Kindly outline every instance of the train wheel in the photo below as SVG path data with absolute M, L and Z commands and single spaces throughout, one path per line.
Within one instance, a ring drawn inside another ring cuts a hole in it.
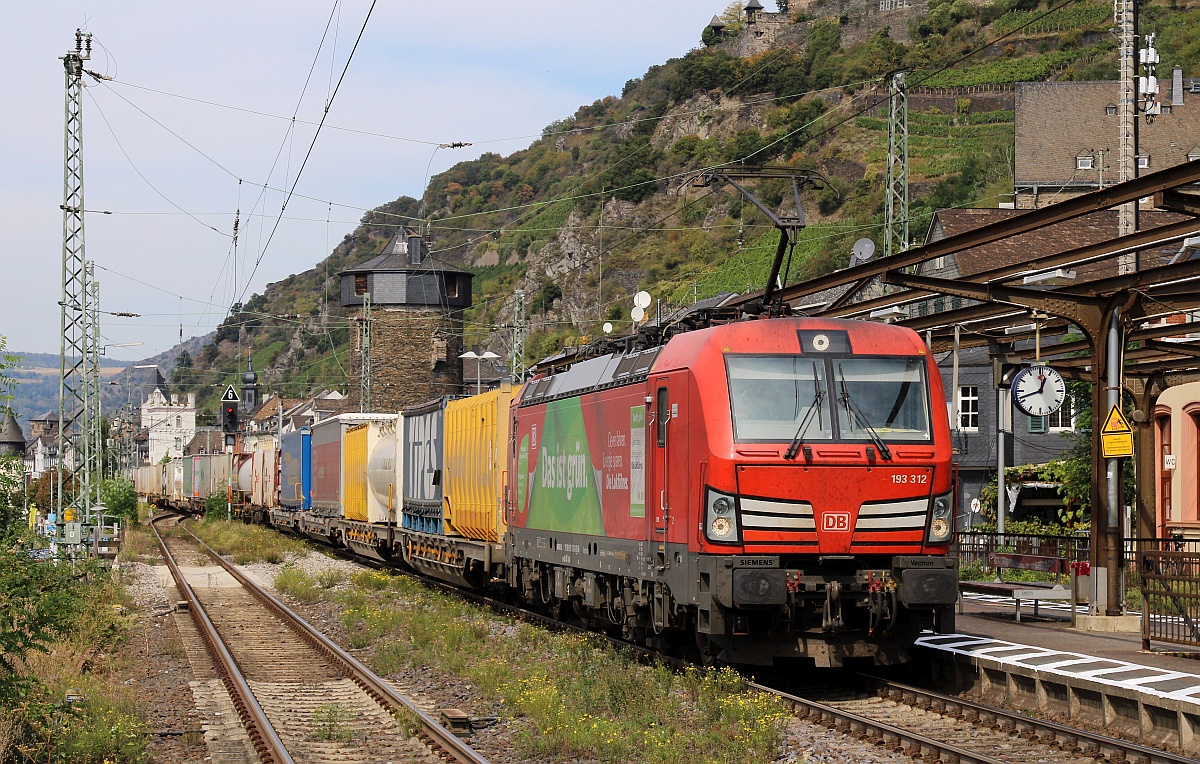
M 708 635 L 696 631 L 696 643 L 699 653 L 701 665 L 712 667 L 718 665 L 718 657 L 721 651 L 720 647 L 712 642 Z

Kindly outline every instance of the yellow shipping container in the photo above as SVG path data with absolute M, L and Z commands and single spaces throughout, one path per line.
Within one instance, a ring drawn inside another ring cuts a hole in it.
M 343 438 L 343 501 L 344 517 L 349 520 L 367 521 L 367 471 L 369 422 L 346 428 Z
M 474 540 L 496 542 L 506 529 L 503 511 L 503 494 L 505 486 L 510 426 L 509 405 L 520 389 L 504 383 L 500 389 L 463 399 L 451 401 L 446 406 L 444 423 L 445 443 L 444 517 L 446 534 L 463 536 Z

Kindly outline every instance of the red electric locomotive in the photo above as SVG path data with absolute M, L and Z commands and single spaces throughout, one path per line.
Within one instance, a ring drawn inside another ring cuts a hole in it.
M 740 664 L 767 664 L 782 658 L 808 658 L 820 666 L 839 666 L 849 659 L 900 662 L 921 628 L 951 630 L 957 590 L 956 558 L 946 556 L 953 534 L 950 437 L 940 375 L 922 340 L 911 330 L 870 322 L 787 318 L 736 321 L 674 335 L 662 345 L 543 365 L 550 370 L 526 384 L 513 408 L 512 444 L 505 500 L 507 580 L 527 598 L 559 607 L 648 643 L 694 638 L 705 657 Z

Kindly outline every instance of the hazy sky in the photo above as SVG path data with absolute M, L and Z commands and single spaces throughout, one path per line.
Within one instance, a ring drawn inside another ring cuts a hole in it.
M 88 69 L 115 79 L 100 85 L 87 76 L 84 100 L 85 208 L 86 257 L 96 263 L 102 310 L 140 312 L 140 319 L 102 317 L 103 343 L 144 342 L 141 348 L 109 348 L 107 356 L 130 361 L 168 348 L 179 339 L 211 331 L 234 298 L 232 231 L 236 209 L 241 211 L 241 231 L 236 252 L 236 294 L 261 292 L 266 284 L 312 267 L 356 224 L 365 210 L 403 195 L 420 196 L 426 176 L 487 151 L 509 154 L 526 147 L 544 126 L 605 95 L 619 94 L 625 81 L 696 46 L 705 23 L 726 3 L 672 0 L 541 3 L 483 0 L 454 3 L 378 1 L 306 167 L 272 238 L 285 190 L 291 186 L 371 4 L 370 0 L 150 2 L 5 0 L 0 7 L 3 118 L 0 122 L 0 329 L 10 349 L 58 353 L 60 338 L 64 77 L 61 59 L 81 25 L 95 36 Z M 435 150 L 436 143 L 473 142 L 473 147 Z

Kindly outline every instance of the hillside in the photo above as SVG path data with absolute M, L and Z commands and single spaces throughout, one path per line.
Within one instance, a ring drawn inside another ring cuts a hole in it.
M 486 154 L 431 178 L 422 200 L 403 197 L 374 209 L 315 268 L 270 285 L 227 319 L 181 380 L 211 404 L 216 386 L 237 381 L 248 351 L 265 389 L 296 397 L 324 387 L 345 389 L 358 385 L 348 349 L 351 325 L 337 301 L 337 272 L 376 255 L 401 223 L 420 227 L 428 233 L 433 259 L 474 272 L 474 308 L 467 314 L 466 344 L 480 344 L 508 360 L 514 289 L 524 289 L 531 329 L 526 358 L 535 360 L 596 331 L 605 320 L 627 327 L 631 293 L 644 288 L 669 307 L 718 293 L 762 288 L 777 236 L 765 217 L 730 188 L 694 188 L 688 178 L 705 167 L 729 163 L 785 165 L 822 173 L 830 182 L 804 191 L 803 204 L 810 223 L 794 253 L 787 280 L 791 282 L 845 266 L 853 240 L 866 236 L 880 240 L 887 140 L 887 73 L 909 71 L 911 235 L 922 237 L 933 209 L 957 205 L 996 206 L 1012 194 L 1012 82 L 1033 80 L 1112 79 L 1117 73 L 1110 5 L 1083 1 L 1055 10 L 1033 0 L 918 0 L 897 17 L 864 11 L 862 3 L 820 0 L 791 6 L 790 12 L 755 30 L 737 28 L 737 3 L 723 13 L 729 24 L 722 38 L 706 26 L 700 47 L 628 81 L 619 96 L 605 96 L 544 129 L 542 137 L 512 155 Z M 1163 72 L 1179 62 L 1188 76 L 1200 75 L 1200 15 L 1196 2 L 1154 1 L 1141 7 L 1142 31 L 1157 31 Z M 770 206 L 790 208 L 782 181 L 766 181 L 755 190 Z

